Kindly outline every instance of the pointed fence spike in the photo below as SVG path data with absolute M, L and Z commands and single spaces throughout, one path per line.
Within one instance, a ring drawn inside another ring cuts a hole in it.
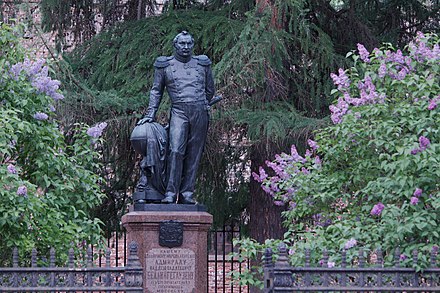
M 417 249 L 414 249 L 412 253 L 413 259 L 413 264 L 417 264 L 418 262 L 418 253 Z
M 31 254 L 31 267 L 36 267 L 37 265 L 37 252 L 36 248 L 33 248 Z
M 69 268 L 74 268 L 74 249 L 72 248 L 69 249 L 68 260 L 68 264 Z
M 377 267 L 382 267 L 383 265 L 383 258 L 382 249 L 379 247 L 377 250 L 377 257 L 376 261 Z
M 415 272 L 413 276 L 412 287 L 419 287 L 419 277 L 417 272 Z M 412 253 L 413 259 L 413 263 L 415 266 L 418 262 L 418 253 L 417 249 L 414 249 Z
M 395 267 L 400 267 L 400 247 L 397 247 L 395 251 L 394 261 L 395 265 Z
M 278 246 L 279 256 L 278 260 L 275 262 L 274 267 L 274 274 L 273 276 L 274 280 L 274 284 L 273 282 L 274 287 L 289 288 L 292 286 L 293 280 L 291 272 L 291 268 L 288 262 L 288 255 L 285 243 L 280 243 Z
M 87 249 L 87 267 L 89 267 L 89 268 L 93 266 L 93 255 L 91 246 L 90 245 Z
M 131 241 L 129 245 L 129 253 L 127 265 L 129 267 L 136 267 L 141 266 L 140 261 L 138 255 L 138 245 L 135 241 Z
M 279 263 L 279 265 L 284 266 L 288 266 L 288 255 L 285 243 L 281 243 L 278 245 L 279 257 L 276 263 Z
M 265 292 L 271 290 L 273 286 L 273 270 L 274 266 L 273 257 L 273 252 L 271 248 L 267 248 L 265 249 L 264 260 L 264 288 Z
M 105 254 L 106 260 L 106 267 L 110 267 L 111 263 L 111 249 L 109 248 L 108 247 Z
M 346 268 L 347 264 L 346 251 L 344 248 L 341 252 L 341 266 L 342 268 Z
M 438 250 L 439 249 L 438 246 L 433 246 L 431 250 L 430 259 L 430 266 L 431 268 L 435 268 L 437 267 L 436 265 L 436 261 Z
M 271 248 L 267 248 L 265 249 L 264 266 L 267 267 L 273 266 L 273 260 L 272 258 L 273 252 Z
M 55 253 L 55 249 L 52 247 L 50 250 L 50 266 L 51 268 L 55 267 L 55 262 L 56 258 Z
M 309 248 L 306 248 L 305 251 L 305 267 L 310 267 L 310 263 L 311 253 Z
M 13 252 L 13 265 L 14 269 L 16 267 L 18 267 L 19 256 L 18 255 L 18 248 L 16 247 L 14 247 Z
M 376 251 L 376 267 L 381 268 L 383 267 L 383 255 L 381 247 L 378 247 Z M 383 276 L 381 271 L 380 270 L 377 274 L 377 285 L 378 287 L 382 287 L 383 283 Z
M 362 268 L 365 266 L 365 260 L 363 248 L 360 248 L 358 253 L 359 255 L 359 267 Z
M 328 267 L 328 260 L 329 258 L 327 249 L 324 249 L 323 252 L 323 267 Z

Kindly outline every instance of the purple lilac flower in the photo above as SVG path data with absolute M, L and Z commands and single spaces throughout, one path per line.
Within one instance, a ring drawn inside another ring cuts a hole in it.
M 413 194 L 413 196 L 418 197 L 420 197 L 422 194 L 422 189 L 418 188 L 416 188 Z
M 420 136 L 419 139 L 419 144 L 420 148 L 422 151 L 426 149 L 430 144 L 430 140 L 427 138 L 423 136 Z
M 357 48 L 359 52 L 361 60 L 367 63 L 370 63 L 369 55 L 370 55 L 368 51 L 366 49 L 363 44 L 358 43 L 357 46 Z
M 437 107 L 439 102 L 440 102 L 440 95 L 436 97 L 431 100 L 430 101 L 428 106 L 428 110 L 433 110 Z
M 302 173 L 306 175 L 310 174 L 310 172 L 307 168 L 303 167 L 302 166 L 301 171 Z
M 314 141 L 310 139 L 307 140 L 309 146 L 313 149 L 311 150 L 315 150 L 319 148 L 319 145 Z
M 34 119 L 39 120 L 46 120 L 48 119 L 48 115 L 46 113 L 40 112 L 38 112 L 34 114 L 33 117 Z
M 400 259 L 402 261 L 408 258 L 407 257 L 405 254 L 400 254 L 399 260 Z
M 289 249 L 289 250 L 288 254 L 291 255 L 295 254 L 295 250 L 293 249 Z
M 370 213 L 370 214 L 374 216 L 375 215 L 380 215 L 382 212 L 384 208 L 385 207 L 383 203 L 379 202 L 378 204 L 374 205 Z
M 260 182 L 260 183 L 264 181 L 268 176 L 264 169 L 260 166 L 259 169 L 259 174 L 256 174 L 254 171 L 252 174 L 255 181 Z
M 282 201 L 277 200 L 273 202 L 275 203 L 274 204 L 277 206 L 284 206 L 284 202 Z
M 421 148 L 414 148 L 416 149 L 412 149 L 411 152 L 412 155 L 415 155 L 423 150 L 419 149 Z
M 7 166 L 7 171 L 11 174 L 17 174 L 17 171 L 14 165 L 10 164 Z
M 335 105 L 330 105 L 329 110 L 330 108 L 331 114 L 331 119 L 334 124 L 338 124 L 342 122 L 342 117 L 347 113 L 349 105 L 348 104 L 341 96 L 338 100 L 338 103 Z
M 376 56 L 374 57 L 378 58 L 382 56 L 382 51 L 380 49 L 376 48 L 375 47 L 372 51 L 372 53 Z
M 418 201 L 419 203 L 419 198 L 415 197 L 411 197 L 410 202 L 411 205 L 417 205 Z
M 330 75 L 334 83 L 334 84 L 338 86 L 338 90 L 342 90 L 348 88 L 350 85 L 350 81 L 345 72 L 341 67 L 338 71 L 339 76 L 334 73 L 331 73 Z
M 91 127 L 87 130 L 87 134 L 92 137 L 95 138 L 97 138 L 101 136 L 103 132 L 103 130 L 107 127 L 107 123 L 105 122 L 101 122 L 103 123 L 98 123 L 98 124 L 92 127 Z
M 319 156 L 315 156 L 315 164 L 319 166 L 323 165 L 322 164 L 321 160 Z
M 19 195 L 26 196 L 27 194 L 27 190 L 26 186 L 22 185 L 23 186 L 18 187 L 17 191 L 17 195 Z
M 381 78 L 385 77 L 385 76 L 387 72 L 387 68 L 385 63 L 381 63 L 380 68 L 379 66 L 378 76 Z
M 56 111 L 55 107 L 53 105 L 49 105 L 49 111 L 54 112 Z
M 328 268 L 332 268 L 335 267 L 335 262 L 328 262 L 327 264 Z
M 271 189 L 267 186 L 266 185 L 262 185 L 262 187 L 263 191 L 269 194 L 273 194 L 272 193 Z
M 31 61 L 26 58 L 24 62 L 20 62 L 11 66 L 9 72 L 14 79 L 17 80 L 22 72 L 24 72 L 26 77 L 31 83 L 38 93 L 43 93 L 51 97 L 55 100 L 59 100 L 64 98 L 64 96 L 58 92 L 60 81 L 51 79 L 48 75 L 48 70 L 47 66 L 43 66 L 45 62 L 45 59 L 39 59 L 35 61 Z
M 344 247 L 346 250 L 351 248 L 355 246 L 356 244 L 357 246 L 357 241 L 353 238 L 352 238 L 346 242 L 344 246 Z
M 388 57 L 387 60 L 389 62 L 394 62 L 400 64 L 406 64 L 405 59 L 401 50 L 399 48 L 395 53 L 391 52 L 390 53 L 387 57 Z
M 297 190 L 295 188 L 289 187 L 286 192 L 287 197 L 288 196 L 290 196 L 294 195 Z
M 409 72 L 409 71 L 407 67 L 403 67 L 398 73 L 396 79 L 399 80 L 403 80 Z
M 292 145 L 291 148 L 291 154 L 293 162 L 300 162 L 304 163 L 306 161 L 303 157 L 298 154 L 297 150 L 295 145 Z
M 422 33 L 418 33 L 417 37 L 415 41 L 416 42 L 411 42 L 408 47 L 409 47 L 410 52 L 411 56 L 413 56 L 415 60 L 419 61 L 423 61 L 427 59 L 436 60 L 440 59 L 440 51 L 438 47 L 438 44 L 434 45 L 432 49 L 431 49 L 427 46 L 425 41 L 426 37 Z

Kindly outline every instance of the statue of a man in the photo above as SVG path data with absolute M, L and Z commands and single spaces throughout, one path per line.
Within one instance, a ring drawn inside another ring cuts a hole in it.
M 182 31 L 173 39 L 174 51 L 174 56 L 158 57 L 154 64 L 155 69 L 153 85 L 150 94 L 149 106 L 145 114 L 138 124 L 155 121 L 155 117 L 165 88 L 166 88 L 172 103 L 169 126 L 169 149 L 167 161 L 168 166 L 167 170 L 168 178 L 166 186 L 165 196 L 161 203 L 172 203 L 195 204 L 194 193 L 196 174 L 206 140 L 209 118 L 209 103 L 212 99 L 215 91 L 210 59 L 206 55 L 193 56 L 194 39 L 188 32 Z

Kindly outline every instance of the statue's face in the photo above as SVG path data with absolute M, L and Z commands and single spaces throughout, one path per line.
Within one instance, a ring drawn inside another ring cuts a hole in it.
M 181 36 L 180 36 L 174 46 L 175 46 L 176 53 L 180 56 L 184 57 L 188 57 L 192 55 L 192 52 L 194 45 L 192 38 L 190 35 L 183 35 Z

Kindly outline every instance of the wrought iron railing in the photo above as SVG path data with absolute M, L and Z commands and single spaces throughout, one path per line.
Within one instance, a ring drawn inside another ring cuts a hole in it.
M 110 251 L 108 250 L 106 254 L 106 267 L 94 267 L 92 249 L 88 249 L 86 263 L 86 267 L 76 267 L 73 248 L 69 250 L 68 263 L 68 267 L 56 267 L 55 250 L 51 248 L 48 267 L 41 267 L 37 266 L 37 251 L 34 249 L 31 256 L 31 267 L 20 267 L 18 263 L 18 251 L 14 248 L 12 267 L 0 268 L 0 292 L 80 292 L 84 291 L 91 292 L 124 292 L 143 293 L 142 283 L 143 271 L 137 253 L 137 243 L 133 242 L 129 244 L 129 255 L 126 267 L 110 267 Z
M 276 293 L 281 292 L 285 293 L 296 292 L 440 292 L 440 268 L 438 268 L 436 262 L 437 252 L 433 249 L 430 256 L 430 268 L 418 272 L 415 268 L 400 267 L 400 253 L 397 248 L 396 251 L 394 267 L 384 267 L 382 254 L 379 248 L 376 252 L 376 261 L 372 266 L 366 264 L 364 253 L 360 248 L 356 267 L 348 267 L 347 264 L 345 250 L 341 254 L 341 267 L 328 267 L 328 255 L 324 253 L 321 266 L 312 267 L 310 263 L 310 250 L 306 250 L 305 255 L 305 265 L 302 267 L 292 267 L 288 261 L 288 254 L 285 245 L 280 245 L 278 258 L 274 263 L 272 250 L 267 249 L 265 253 L 264 276 L 264 293 Z M 414 250 L 412 262 L 418 263 L 418 253 Z

